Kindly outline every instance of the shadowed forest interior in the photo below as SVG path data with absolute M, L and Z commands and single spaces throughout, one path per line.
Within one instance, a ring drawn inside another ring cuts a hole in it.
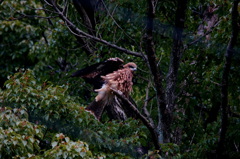
M 235 159 L 240 158 L 240 40 L 239 34 L 240 26 L 240 5 L 239 0 L 134 0 L 23 0 L 0 0 L 0 143 L 0 158 L 122 158 L 205 159 Z

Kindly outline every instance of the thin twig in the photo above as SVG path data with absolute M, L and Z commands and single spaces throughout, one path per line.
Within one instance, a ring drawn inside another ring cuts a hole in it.
M 112 13 L 111 15 L 109 10 L 108 10 L 106 5 L 103 0 L 101 0 L 107 12 L 107 13 L 111 18 L 119 29 L 123 31 L 123 32 L 127 37 L 133 41 L 134 41 L 135 44 L 137 44 L 135 40 L 128 34 L 124 31 L 124 30 L 116 21 L 112 15 Z
M 212 26 L 210 30 L 205 33 L 205 34 L 193 41 L 185 45 L 184 50 L 188 49 L 190 46 L 197 43 L 203 38 L 207 35 L 213 32 L 214 28 L 216 28 L 216 26 L 218 26 L 221 21 L 220 19 L 214 26 Z
M 143 57 L 143 55 L 141 53 L 128 50 L 128 49 L 118 46 L 107 41 L 99 38 L 95 36 L 89 34 L 76 27 L 66 16 L 62 13 L 56 5 L 53 5 L 54 9 L 58 12 L 59 16 L 63 19 L 68 26 L 71 26 L 72 30 L 74 30 L 74 33 L 76 33 L 76 36 L 83 37 L 81 36 L 86 36 L 86 37 L 94 40 L 101 43 L 118 50 L 130 55 L 132 55 L 138 57 Z
M 148 104 L 149 100 L 148 102 L 149 94 L 149 89 L 151 84 L 149 80 L 148 85 L 146 89 L 146 95 L 143 107 L 142 109 L 144 116 L 146 116 L 148 120 L 151 124 L 151 126 L 152 124 L 155 128 L 154 123 L 151 117 L 150 118 L 150 114 L 148 110 L 147 109 Z
M 43 1 L 48 5 L 52 7 L 54 5 L 51 4 L 46 0 Z

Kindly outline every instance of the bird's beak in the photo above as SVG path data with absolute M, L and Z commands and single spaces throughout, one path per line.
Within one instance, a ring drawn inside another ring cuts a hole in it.
M 136 71 L 138 69 L 136 68 L 131 68 L 132 71 Z

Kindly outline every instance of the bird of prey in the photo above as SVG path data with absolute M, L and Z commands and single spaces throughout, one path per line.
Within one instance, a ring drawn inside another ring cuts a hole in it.
M 124 65 L 124 61 L 122 59 L 115 57 L 117 58 L 111 58 L 103 62 L 98 63 L 85 68 L 78 71 L 72 74 L 72 77 L 81 77 L 87 82 L 93 85 L 94 89 L 98 93 L 93 102 L 88 105 L 86 109 L 87 110 L 93 113 L 94 116 L 100 121 L 102 114 L 105 109 L 111 119 L 125 120 L 128 117 L 133 116 L 133 115 L 122 101 L 114 94 L 112 90 L 120 91 L 126 97 L 133 102 L 132 98 L 130 96 L 132 89 L 133 82 L 132 81 L 134 71 L 137 70 L 137 66 L 135 63 L 131 62 Z

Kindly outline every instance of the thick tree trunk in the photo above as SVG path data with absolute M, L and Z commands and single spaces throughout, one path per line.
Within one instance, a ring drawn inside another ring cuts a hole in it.
M 237 41 L 237 37 L 239 32 L 238 19 L 239 15 L 238 10 L 238 6 L 239 0 L 234 0 L 232 10 L 232 33 L 231 38 L 229 42 L 225 56 L 225 63 L 223 71 L 222 79 L 221 92 L 221 118 L 222 124 L 221 122 L 221 127 L 218 145 L 217 152 L 218 158 L 223 158 L 224 150 L 224 146 L 228 124 L 228 115 L 229 111 L 228 106 L 228 77 L 230 72 L 232 57 L 234 53 L 234 46 L 236 45 Z
M 173 43 L 170 62 L 169 71 L 167 77 L 166 96 L 166 107 L 167 129 L 167 133 L 168 131 L 170 136 L 170 128 L 173 118 L 173 112 L 175 108 L 175 98 L 176 100 L 175 92 L 175 88 L 177 83 L 178 71 L 180 63 L 180 60 L 182 56 L 184 50 L 182 40 L 184 26 L 186 10 L 187 8 L 187 0 L 179 0 L 178 2 L 177 9 L 175 17 L 175 28 L 173 36 Z
M 148 59 L 148 64 L 152 73 L 156 90 L 159 114 L 159 119 L 158 130 L 158 139 L 159 143 L 163 143 L 164 138 L 168 136 L 167 134 L 169 134 L 165 130 L 166 125 L 165 119 L 162 115 L 165 111 L 166 106 L 164 96 L 165 96 L 164 93 L 162 83 L 162 77 L 158 68 L 157 69 L 157 64 L 155 51 L 153 37 L 153 26 L 155 14 L 155 9 L 156 1 L 154 0 L 148 0 L 148 6 L 147 19 L 147 23 L 146 40 L 145 38 L 146 44 L 146 52 Z

